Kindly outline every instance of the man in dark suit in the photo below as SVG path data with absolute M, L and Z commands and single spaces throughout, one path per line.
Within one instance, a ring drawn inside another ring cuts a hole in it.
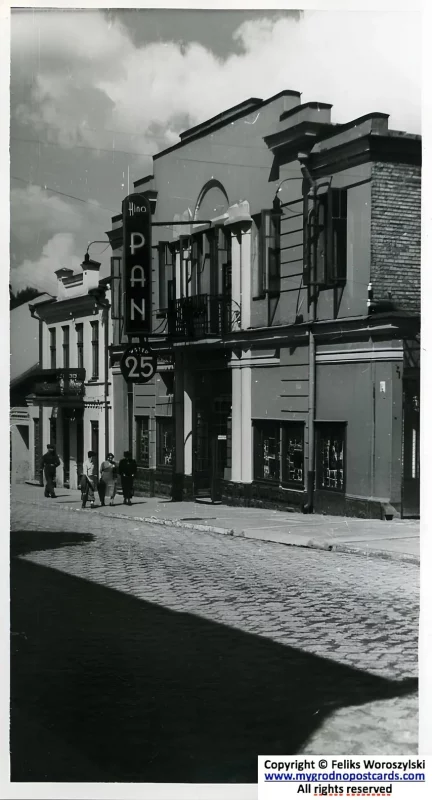
M 45 479 L 45 497 L 49 497 L 54 498 L 55 496 L 54 487 L 55 489 L 56 468 L 61 464 L 58 455 L 56 454 L 54 445 L 48 443 L 47 447 L 47 451 L 42 458 L 42 467 Z
M 132 505 L 131 500 L 133 495 L 134 485 L 133 487 L 134 478 L 137 472 L 137 463 L 132 457 L 130 451 L 125 451 L 124 456 L 120 461 L 118 470 L 121 480 L 123 495 L 123 504 Z

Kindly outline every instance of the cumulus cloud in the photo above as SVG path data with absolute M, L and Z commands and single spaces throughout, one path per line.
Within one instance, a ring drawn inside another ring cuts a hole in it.
M 382 111 L 391 115 L 390 126 L 420 132 L 420 15 L 415 12 L 324 12 L 303 12 L 298 20 L 291 17 L 245 21 L 232 35 L 242 51 L 221 59 L 198 43 L 157 42 L 137 47 L 132 41 L 127 30 L 116 20 L 108 22 L 101 13 L 63 12 L 35 13 L 31 25 L 26 14 L 15 15 L 12 27 L 12 53 L 17 75 L 33 69 L 34 77 L 31 100 L 17 106 L 17 117 L 56 142 L 68 147 L 81 141 L 92 147 L 132 150 L 136 152 L 153 153 L 176 140 L 180 131 L 252 96 L 266 98 L 284 89 L 302 91 L 302 101 L 320 100 L 333 103 L 333 121 L 342 122 L 371 111 Z M 400 42 L 404 42 L 404 55 L 400 59 Z
M 10 280 L 13 291 L 17 292 L 27 287 L 35 287 L 52 294 L 56 294 L 57 282 L 54 272 L 62 267 L 77 270 L 82 260 L 78 254 L 78 248 L 72 233 L 56 233 L 44 246 L 40 257 L 35 260 L 26 259 L 17 267 L 11 270 Z
M 24 243 L 33 243 L 37 247 L 42 237 L 42 244 L 55 233 L 59 231 L 68 232 L 76 232 L 82 227 L 83 217 L 81 213 L 69 203 L 64 201 L 58 196 L 49 194 L 39 186 L 31 185 L 25 188 L 12 189 L 10 198 L 11 218 L 11 224 L 15 236 Z

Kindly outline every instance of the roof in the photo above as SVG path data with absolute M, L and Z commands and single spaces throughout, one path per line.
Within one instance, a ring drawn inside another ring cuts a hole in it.
M 152 156 L 154 161 L 165 155 L 194 140 L 213 132 L 242 117 L 248 115 L 281 97 L 296 97 L 300 99 L 301 93 L 297 91 L 289 90 L 284 90 L 265 100 L 253 97 L 237 105 L 223 111 L 217 115 L 187 130 L 180 134 L 181 141 Z

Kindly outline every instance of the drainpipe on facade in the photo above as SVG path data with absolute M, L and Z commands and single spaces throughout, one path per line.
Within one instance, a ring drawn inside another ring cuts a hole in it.
M 312 329 L 312 325 L 316 321 L 317 313 L 317 299 L 315 285 L 312 303 L 312 318 L 309 328 L 309 356 L 308 379 L 308 466 L 306 496 L 306 502 L 303 508 L 303 513 L 313 513 L 314 501 L 315 477 L 315 427 L 316 405 L 316 361 L 315 357 L 316 351 L 315 338 Z M 317 183 L 312 177 L 307 165 L 308 159 L 308 154 L 299 153 L 298 158 L 305 181 L 308 183 L 312 190 L 314 199 L 317 193 Z M 314 275 L 314 282 L 316 279 L 316 275 Z
M 109 353 L 108 349 L 109 345 L 109 329 L 108 331 L 109 321 L 108 308 L 106 305 L 103 310 L 104 324 L 105 331 L 104 334 L 104 375 L 105 383 L 104 390 L 105 412 L 105 456 L 110 452 L 109 439 L 109 407 L 108 409 L 109 397 L 108 372 L 109 368 Z
M 308 431 L 309 435 L 308 444 L 308 462 L 307 485 L 307 499 L 304 508 L 304 513 L 313 513 L 315 476 L 315 430 L 314 426 L 315 418 L 315 399 L 316 395 L 315 388 L 315 336 L 309 328 L 309 369 L 308 382 L 309 386 L 308 397 Z
M 109 451 L 109 411 L 108 407 L 109 399 L 108 373 L 109 365 L 109 353 L 108 349 L 109 341 L 109 329 L 108 331 L 109 317 L 108 313 L 111 306 L 107 299 L 101 299 L 101 295 L 104 290 L 98 287 L 99 288 L 90 290 L 89 293 L 94 299 L 98 307 L 102 309 L 103 314 L 104 336 L 104 402 L 105 424 L 105 456 Z

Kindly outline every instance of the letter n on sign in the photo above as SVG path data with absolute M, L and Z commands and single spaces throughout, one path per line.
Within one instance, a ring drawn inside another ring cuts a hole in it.
M 151 332 L 151 215 L 150 204 L 147 198 L 141 194 L 133 194 L 126 197 L 123 201 L 123 264 L 124 290 L 124 331 L 126 335 L 141 336 Z

